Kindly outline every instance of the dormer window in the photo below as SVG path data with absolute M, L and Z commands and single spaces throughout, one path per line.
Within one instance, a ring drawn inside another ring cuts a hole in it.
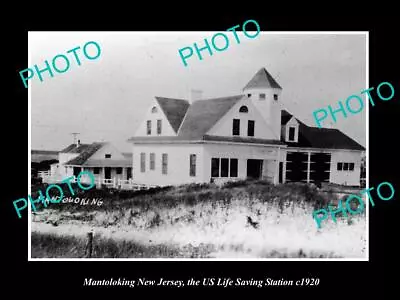
M 251 94 L 247 94 L 248 97 L 251 97 Z
M 248 109 L 247 106 L 241 106 L 239 110 L 240 113 L 248 113 Z
M 265 100 L 266 98 L 266 94 L 262 93 L 260 94 L 259 95 L 259 100 Z
M 274 94 L 274 100 L 278 101 L 276 100 L 278 100 L 278 95 L 276 94 Z
M 296 128 L 294 127 L 289 127 L 289 132 L 288 141 L 295 141 L 295 134 Z
M 111 158 L 111 154 L 105 154 L 105 158 Z
M 154 106 L 151 111 L 151 113 L 157 113 L 157 108 L 158 107 Z

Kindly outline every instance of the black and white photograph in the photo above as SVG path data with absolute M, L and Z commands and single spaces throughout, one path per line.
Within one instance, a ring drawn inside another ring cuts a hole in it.
M 29 96 L 29 135 L 30 201 L 25 208 L 28 212 L 28 260 L 169 260 L 234 261 L 283 260 L 367 261 L 369 257 L 368 240 L 368 216 L 371 209 L 365 190 L 368 185 L 368 112 L 371 108 L 365 91 L 369 88 L 368 31 L 327 32 L 255 31 L 253 26 L 249 37 L 242 31 L 224 33 L 230 42 L 215 37 L 216 31 L 119 32 L 115 31 L 38 31 L 28 33 L 29 70 L 25 75 Z M 351 202 L 354 214 L 343 208 L 349 195 L 358 195 L 364 203 Z M 363 102 L 349 101 L 351 95 L 357 95 Z

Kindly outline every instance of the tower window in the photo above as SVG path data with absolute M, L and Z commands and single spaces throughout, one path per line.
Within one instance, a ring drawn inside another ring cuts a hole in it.
M 266 98 L 266 94 L 262 93 L 260 94 L 259 95 L 259 99 L 261 100 L 265 100 Z
M 240 113 L 248 113 L 248 109 L 247 106 L 241 106 L 239 110 Z
M 274 100 L 278 100 L 278 95 L 276 94 L 274 94 Z

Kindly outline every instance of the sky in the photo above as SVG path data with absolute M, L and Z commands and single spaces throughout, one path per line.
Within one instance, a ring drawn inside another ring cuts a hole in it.
M 242 89 L 260 68 L 266 68 L 283 89 L 279 100 L 282 106 L 308 125 L 315 126 L 312 111 L 331 105 L 334 109 L 339 107 L 338 100 L 344 102 L 351 95 L 360 95 L 361 91 L 367 88 L 366 44 L 367 38 L 364 33 L 348 34 L 333 34 L 309 33 L 305 34 L 261 32 L 255 39 L 247 38 L 242 32 L 238 32 L 240 44 L 236 43 L 233 33 L 226 33 L 230 42 L 227 49 L 209 56 L 208 51 L 203 51 L 203 61 L 195 55 L 188 59 L 186 68 L 178 54 L 179 49 L 192 46 L 195 42 L 202 47 L 205 37 L 210 41 L 215 32 L 30 32 L 28 38 L 29 68 L 36 64 L 40 70 L 45 67 L 44 60 L 50 63 L 55 55 L 64 54 L 70 59 L 70 69 L 64 73 L 54 73 L 53 79 L 47 72 L 42 74 L 43 83 L 36 76 L 30 81 L 31 105 L 31 149 L 61 150 L 73 142 L 72 132 L 79 132 L 80 143 L 91 143 L 97 141 L 109 141 L 122 151 L 131 151 L 131 145 L 125 141 L 133 136 L 143 117 L 157 96 L 181 99 L 188 99 L 192 89 L 202 90 L 204 99 L 242 94 Z M 366 106 L 368 102 L 363 95 L 365 106 L 362 112 L 343 118 L 339 113 L 337 123 L 324 121 L 322 126 L 339 129 L 362 145 L 366 147 Z M 81 65 L 77 65 L 72 55 L 65 52 L 78 46 L 82 48 L 88 41 L 94 41 L 101 46 L 101 54 L 97 59 L 89 60 L 78 49 Z

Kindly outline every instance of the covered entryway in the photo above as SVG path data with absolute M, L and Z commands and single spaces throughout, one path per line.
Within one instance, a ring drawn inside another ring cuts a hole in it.
M 247 162 L 247 178 L 252 179 L 260 179 L 261 177 L 263 164 L 263 160 L 252 159 L 248 159 Z
M 81 171 L 81 168 L 79 167 L 73 167 L 73 174 L 76 178 L 80 173 Z
M 283 183 L 283 162 L 279 162 L 279 183 Z
M 105 179 L 111 179 L 111 168 L 109 167 L 105 167 Z

